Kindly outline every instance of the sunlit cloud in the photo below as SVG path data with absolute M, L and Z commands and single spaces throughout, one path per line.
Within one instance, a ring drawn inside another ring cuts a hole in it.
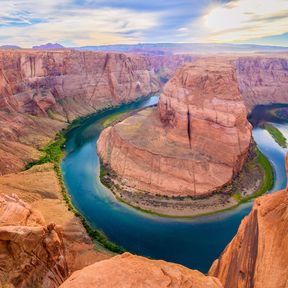
M 288 0 L 238 0 L 210 8 L 202 18 L 203 32 L 207 41 L 212 42 L 236 42 L 263 37 L 282 34 L 288 31 Z
M 10 1 L 3 0 L 7 3 L 6 9 L 0 10 L 0 31 L 1 39 L 9 39 L 10 43 L 16 43 L 25 47 L 35 45 L 35 43 L 50 42 L 72 42 L 73 45 L 107 44 L 126 43 L 136 43 L 140 41 L 141 33 L 146 30 L 155 27 L 159 18 L 159 13 L 141 12 L 134 11 L 127 9 L 105 7 L 94 9 L 81 8 L 70 5 L 68 0 L 61 2 L 61 7 L 67 9 L 60 9 L 59 5 L 59 1 L 44 1 L 38 5 L 38 1 L 28 0 L 17 1 L 17 6 L 14 2 L 13 6 Z M 23 19 L 24 11 L 27 18 Z M 17 23 L 23 25 L 14 25 Z
M 130 44 L 142 42 L 228 42 L 247 43 L 251 40 L 259 44 L 268 42 L 273 44 L 282 43 L 287 39 L 288 25 L 288 0 L 282 0 L 182 0 L 147 0 L 143 1 L 125 0 L 52 0 L 47 1 L 33 0 L 0 0 L 0 44 L 14 44 L 24 47 L 30 47 L 41 43 L 56 42 L 69 46 L 76 46 L 125 43 Z M 270 38 L 281 34 L 286 35 L 281 38 Z

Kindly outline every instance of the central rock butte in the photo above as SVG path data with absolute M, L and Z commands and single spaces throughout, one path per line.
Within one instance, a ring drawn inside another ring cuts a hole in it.
M 212 58 L 204 62 L 200 60 L 184 65 L 166 85 L 161 97 L 157 108 L 150 108 L 140 111 L 103 131 L 97 143 L 97 150 L 104 164 L 114 172 L 113 183 L 118 185 L 122 191 L 135 192 L 145 192 L 154 195 L 171 196 L 190 196 L 195 197 L 212 194 L 230 181 L 241 169 L 247 156 L 251 139 L 251 126 L 246 117 L 247 113 L 238 88 L 233 61 L 219 61 Z

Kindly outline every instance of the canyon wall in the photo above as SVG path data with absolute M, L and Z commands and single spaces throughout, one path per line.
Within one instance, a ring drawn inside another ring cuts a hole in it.
M 40 153 L 35 149 L 41 147 L 54 137 L 56 132 L 65 127 L 67 123 L 79 116 L 87 115 L 105 107 L 131 101 L 141 96 L 146 96 L 160 90 L 160 77 L 164 72 L 166 77 L 175 71 L 175 69 L 185 61 L 190 60 L 183 56 L 157 57 L 150 58 L 142 55 L 131 55 L 118 53 L 63 51 L 29 51 L 1 50 L 0 55 L 0 175 L 21 170 L 25 163 L 38 158 Z M 170 69 L 165 70 L 165 62 Z
M 0 65 L 1 69 L 0 80 L 0 93 L 1 97 L 0 110 L 11 112 L 15 111 L 39 116 L 51 114 L 59 114 L 69 120 L 90 110 L 94 111 L 99 108 L 133 100 L 138 97 L 148 95 L 159 90 L 159 83 L 152 70 L 150 60 L 140 55 L 128 55 L 116 53 L 92 52 L 78 52 L 72 51 L 44 52 L 14 52 L 1 52 Z M 81 114 L 80 108 L 84 109 Z
M 252 211 L 242 222 L 236 235 L 221 255 L 219 259 L 214 262 L 208 274 L 219 278 L 225 288 L 269 288 L 273 287 L 282 288 L 286 288 L 288 284 L 288 267 L 287 263 L 288 255 L 288 248 L 287 244 L 288 238 L 288 193 L 286 189 L 268 196 L 261 197 L 255 200 Z
M 246 106 L 249 111 L 257 104 L 286 103 L 288 102 L 288 56 L 283 54 L 284 55 L 258 56 L 241 57 L 235 61 L 237 72 L 237 77 L 241 94 Z
M 241 169 L 246 158 L 251 138 L 251 126 L 246 118 L 247 113 L 240 94 L 232 61 L 220 61 L 204 58 L 183 66 L 166 85 L 159 102 L 158 109 L 152 108 L 142 111 L 103 131 L 97 143 L 97 149 L 100 157 L 103 161 L 117 176 L 116 183 L 124 189 L 138 192 L 142 191 L 169 196 L 197 196 L 208 194 L 220 188 L 231 180 L 236 173 Z

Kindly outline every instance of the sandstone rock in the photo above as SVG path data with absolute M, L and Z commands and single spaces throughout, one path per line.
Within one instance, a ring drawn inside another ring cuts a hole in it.
M 122 185 L 126 189 L 138 192 L 142 191 L 169 196 L 197 196 L 211 193 L 230 181 L 235 174 L 240 170 L 246 158 L 251 138 L 251 126 L 246 118 L 246 110 L 240 95 L 234 69 L 233 62 L 212 60 L 199 61 L 184 65 L 167 84 L 160 98 L 158 109 L 152 108 L 142 111 L 107 129 L 101 135 L 97 144 L 97 149 L 100 157 L 117 175 L 117 184 Z
M 31 206 L 21 201 L 16 195 L 4 197 L 0 196 L 0 281 L 1 285 L 9 285 L 13 287 L 30 287 L 39 285 L 42 287 L 58 287 L 65 279 L 68 275 L 68 271 L 61 234 L 54 224 L 45 225 L 44 219 L 40 213 L 31 208 Z
M 166 287 L 177 288 L 221 288 L 222 286 L 219 281 L 219 280 L 213 277 L 205 276 L 201 273 L 195 270 L 191 270 L 180 265 L 175 264 L 163 261 L 150 260 L 146 258 L 132 255 L 128 253 L 123 254 L 94 264 L 72 274 L 60 287 L 63 288 L 90 287 L 105 288 L 126 288 L 130 287 L 145 288 L 162 288 Z
M 169 78 L 182 63 L 192 60 L 191 56 L 183 55 L 155 56 L 151 57 L 139 54 L 132 54 L 96 52 L 80 52 L 67 49 L 60 51 L 6 50 L 0 50 L 0 140 L 1 144 L 0 151 L 0 175 L 10 173 L 21 170 L 25 163 L 35 160 L 36 148 L 43 146 L 54 137 L 57 132 L 66 126 L 68 122 L 79 116 L 87 115 L 105 107 L 131 101 L 141 96 L 145 96 L 157 92 L 160 88 L 160 78 Z M 19 144 L 14 149 L 16 155 L 10 151 L 8 141 Z
M 287 55 L 274 55 L 269 57 L 265 56 L 251 57 L 240 57 L 236 62 L 237 76 L 242 97 L 248 110 L 250 110 L 256 105 L 260 104 L 283 103 L 288 103 L 288 62 Z
M 254 203 L 253 208 L 249 215 L 243 219 L 238 231 L 236 235 L 221 255 L 213 264 L 209 271 L 209 275 L 217 277 L 221 282 L 225 288 L 288 288 L 288 267 L 287 263 L 288 255 L 288 247 L 287 243 L 288 239 L 288 193 L 286 189 L 281 191 L 256 199 Z
M 0 207 L 1 215 L 0 224 L 6 219 L 5 223 L 16 225 L 35 226 L 39 225 L 46 226 L 45 222 L 48 223 L 57 223 L 57 232 L 60 231 L 65 250 L 65 258 L 70 272 L 81 269 L 86 266 L 101 260 L 111 257 L 109 253 L 97 250 L 95 246 L 90 238 L 87 234 L 79 218 L 75 216 L 72 211 L 68 211 L 66 202 L 63 199 L 63 197 L 57 176 L 53 168 L 53 164 L 45 164 L 34 166 L 29 170 L 19 173 L 0 176 L 0 196 L 10 195 L 17 194 L 19 198 L 25 202 L 22 206 L 13 204 L 16 201 L 12 201 L 12 205 L 8 205 L 6 200 L 4 201 L 5 205 Z M 30 221 L 35 218 L 45 220 L 38 224 Z M 41 211 L 42 216 L 30 217 L 33 215 L 40 215 L 37 211 Z M 29 209 L 23 209 L 23 205 L 28 205 Z M 18 208 L 17 213 L 12 210 Z M 29 221 L 25 220 L 29 214 Z M 4 212 L 8 210 L 9 213 Z M 20 208 L 21 214 L 19 212 Z

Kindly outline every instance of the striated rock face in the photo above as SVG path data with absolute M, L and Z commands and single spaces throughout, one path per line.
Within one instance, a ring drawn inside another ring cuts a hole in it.
M 265 196 L 255 200 L 253 208 L 249 215 L 243 220 L 236 235 L 231 242 L 226 248 L 218 260 L 215 261 L 209 271 L 209 275 L 217 277 L 221 282 L 225 288 L 284 288 L 288 287 L 288 268 L 287 264 L 288 254 L 288 247 L 287 243 L 288 239 L 288 193 L 286 189 L 268 196 Z
M 57 287 L 68 277 L 68 272 L 61 235 L 54 223 L 46 225 L 42 216 L 39 212 L 34 210 L 27 204 L 15 196 L 10 196 L 0 197 L 0 283 L 5 286 L 8 283 L 14 287 L 35 287 L 40 285 L 42 287 Z
M 242 97 L 248 109 L 251 110 L 255 105 L 260 104 L 283 103 L 288 103 L 288 60 L 287 56 L 259 57 L 241 57 L 236 62 L 237 76 Z
M 0 109 L 12 112 L 14 111 L 36 115 L 48 115 L 48 112 L 53 113 L 60 114 L 69 119 L 76 115 L 80 115 L 75 110 L 77 103 L 81 108 L 85 105 L 94 110 L 109 104 L 111 105 L 133 100 L 138 97 L 148 95 L 159 90 L 159 84 L 152 70 L 148 59 L 140 55 L 129 56 L 124 54 L 114 53 L 104 53 L 67 51 L 49 52 L 16 52 L 7 51 L 0 54 L 0 65 L 1 69 L 0 78 L 0 90 L 1 100 Z
M 138 54 L 132 54 L 96 52 L 80 52 L 67 49 L 60 51 L 10 50 L 0 51 L 0 175 L 19 171 L 25 163 L 34 160 L 39 156 L 34 148 L 42 146 L 54 137 L 56 132 L 65 127 L 67 123 L 79 116 L 87 115 L 105 107 L 131 101 L 141 96 L 146 96 L 159 90 L 161 86 L 159 79 L 169 77 L 183 62 L 193 60 L 190 56 L 181 55 L 161 56 L 155 56 L 151 57 Z
M 65 251 L 65 257 L 70 273 L 80 269 L 97 261 L 105 259 L 112 256 L 96 248 L 91 239 L 87 234 L 79 218 L 75 216 L 73 212 L 68 210 L 66 202 L 63 200 L 63 196 L 57 175 L 55 172 L 52 162 L 51 164 L 46 164 L 34 166 L 29 170 L 18 173 L 0 176 L 0 196 L 11 195 L 15 194 L 34 209 L 22 211 L 32 211 L 38 213 L 34 211 L 40 211 L 45 220 L 40 223 L 43 227 L 46 225 L 42 223 L 56 223 L 61 226 L 61 241 L 63 240 Z M 10 223 L 16 223 L 14 216 L 19 214 L 19 219 L 26 219 L 26 215 L 12 212 L 8 214 L 11 219 Z M 17 222 L 17 225 L 25 225 L 25 222 Z M 1 219 L 5 216 L 2 214 Z
M 170 196 L 197 196 L 211 193 L 230 181 L 235 174 L 240 170 L 246 158 L 251 138 L 251 126 L 246 118 L 246 109 L 241 98 L 232 61 L 199 60 L 192 64 L 185 64 L 167 84 L 160 98 L 158 109 L 152 108 L 142 111 L 107 129 L 101 135 L 97 144 L 97 149 L 101 159 L 117 174 L 117 184 L 128 190 L 139 192 L 143 191 Z
M 219 281 L 219 280 L 213 277 L 205 276 L 201 273 L 195 270 L 191 270 L 180 265 L 175 264 L 163 261 L 150 260 L 146 258 L 132 255 L 128 253 L 123 254 L 112 258 L 108 260 L 102 261 L 89 266 L 79 271 L 74 272 L 60 287 L 63 288 L 90 287 L 105 288 L 124 288 L 128 287 L 147 288 L 153 287 L 154 288 L 182 288 L 186 287 L 201 288 L 221 288 L 222 286 Z

